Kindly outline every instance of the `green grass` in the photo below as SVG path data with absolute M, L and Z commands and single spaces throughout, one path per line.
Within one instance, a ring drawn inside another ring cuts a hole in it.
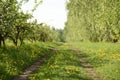
M 93 65 L 95 70 L 100 73 L 100 74 L 103 78 L 103 80 L 120 80 L 120 43 L 99 43 L 83 42 L 78 42 L 74 43 L 71 43 L 71 45 L 79 49 L 80 49 L 81 53 L 85 54 L 87 57 L 87 58 L 92 65 Z
M 36 60 L 40 58 L 40 57 L 44 55 L 48 52 L 53 48 L 56 47 L 56 51 L 52 54 L 48 60 L 37 70 L 32 74 L 30 75 L 29 80 L 89 80 L 91 79 L 87 77 L 86 73 L 82 67 L 81 68 L 81 64 L 79 60 L 80 57 L 76 54 L 77 53 L 69 48 L 75 48 L 79 49 L 82 54 L 84 54 L 89 61 L 94 67 L 94 68 L 103 78 L 103 80 L 119 80 L 120 78 L 120 43 L 100 43 L 82 42 L 70 43 L 66 43 L 61 46 L 60 47 L 61 43 L 52 43 L 46 42 L 48 43 L 41 43 L 37 42 L 33 44 L 29 43 L 25 44 L 22 46 L 16 47 L 12 45 L 10 45 L 6 47 L 1 47 L 0 50 L 0 80 L 11 80 L 16 76 L 23 72 L 25 68 L 26 68 L 30 65 Z M 57 48 L 56 46 L 60 45 Z
M 42 43 L 36 42 L 38 43 L 28 43 L 18 47 L 16 47 L 12 45 L 7 46 L 5 47 L 1 47 L 0 50 L 0 80 L 12 80 L 13 78 L 14 77 L 20 74 L 21 72 L 22 74 L 22 71 L 30 65 L 36 60 L 38 59 L 43 55 L 44 55 L 50 50 L 54 47 L 60 44 L 58 43 L 44 43 L 40 42 Z
M 68 46 L 66 45 L 68 44 L 64 44 L 63 46 L 58 47 L 56 51 L 54 53 L 46 62 L 46 63 L 37 70 L 32 74 L 30 75 L 29 80 L 91 80 L 86 76 L 85 72 L 81 66 L 80 61 L 79 63 L 79 58 L 76 54 L 75 51 L 70 50 Z

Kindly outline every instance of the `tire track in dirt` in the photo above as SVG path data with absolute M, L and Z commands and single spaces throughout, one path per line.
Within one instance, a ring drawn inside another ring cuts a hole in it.
M 103 80 L 101 76 L 95 71 L 93 66 L 91 65 L 87 59 L 87 56 L 83 55 L 85 54 L 79 53 L 81 52 L 77 49 L 73 49 L 78 57 L 80 58 L 80 63 L 82 67 L 86 72 L 86 73 L 88 76 L 89 77 L 93 80 Z
M 46 54 L 43 56 L 39 58 L 41 59 L 35 62 L 29 67 L 26 69 L 25 70 L 23 73 L 13 79 L 14 80 L 27 80 L 30 74 L 36 70 L 45 63 L 45 61 L 57 50 L 53 49 L 51 50 Z

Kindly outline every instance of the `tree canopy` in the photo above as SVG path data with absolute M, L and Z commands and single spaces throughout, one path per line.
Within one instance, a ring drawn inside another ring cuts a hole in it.
M 21 9 L 22 4 L 29 1 L 30 0 L 1 0 L 0 5 L 0 47 L 2 44 L 5 45 L 5 40 L 8 39 L 12 41 L 17 47 L 19 41 L 21 43 L 18 45 L 22 45 L 23 44 L 25 39 L 32 41 L 32 42 L 37 40 L 40 41 L 46 42 L 47 41 L 51 41 L 58 40 L 58 39 L 57 35 L 58 37 L 59 32 L 55 33 L 57 34 L 52 33 L 58 31 L 55 29 L 51 29 L 50 26 L 46 25 L 38 24 L 36 20 L 32 22 L 28 21 L 32 18 L 32 15 L 29 13 L 24 13 Z M 35 6 L 34 6 L 32 11 L 34 11 L 41 2 L 42 4 L 42 0 L 35 0 Z
M 119 40 L 120 36 L 120 4 L 119 6 L 120 2 L 119 0 L 71 0 L 67 3 L 68 15 L 68 21 L 66 23 L 65 32 L 64 32 L 66 36 L 66 41 L 79 41 L 88 40 L 97 42 L 102 41 L 107 41 L 111 42 L 117 40 L 115 41 Z

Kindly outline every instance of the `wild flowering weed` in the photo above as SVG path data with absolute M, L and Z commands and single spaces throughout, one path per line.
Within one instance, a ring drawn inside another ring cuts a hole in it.
M 89 62 L 93 65 L 96 70 L 97 71 L 103 76 L 104 80 L 119 80 L 120 78 L 120 43 L 112 44 L 114 43 L 96 43 L 84 42 L 82 43 L 73 43 L 72 46 L 73 44 L 75 48 L 76 47 L 80 49 L 82 53 L 83 52 L 86 56 L 87 55 Z
M 26 68 L 30 65 L 36 60 L 40 58 L 40 56 L 46 54 L 48 50 L 49 51 L 52 45 L 53 46 L 55 47 L 56 45 L 52 43 L 47 44 L 45 43 L 30 44 L 32 43 L 28 44 L 27 44 L 20 46 L 17 47 L 12 45 L 6 46 L 6 48 L 1 47 L 0 50 L 0 79 L 3 80 L 12 80 L 13 77 L 18 75 L 19 74 Z

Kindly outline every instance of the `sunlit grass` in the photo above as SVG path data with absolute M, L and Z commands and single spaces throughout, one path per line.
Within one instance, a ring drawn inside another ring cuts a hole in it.
M 18 75 L 26 68 L 30 66 L 28 65 L 31 65 L 34 61 L 38 59 L 43 55 L 47 54 L 49 50 L 59 44 L 55 43 L 43 43 L 38 42 L 36 43 L 27 43 L 27 44 L 25 43 L 24 45 L 20 46 L 17 47 L 10 43 L 11 44 L 6 43 L 9 44 L 5 47 L 1 47 L 0 50 L 0 80 L 12 80 L 13 77 Z
M 87 55 L 89 57 L 87 57 L 90 63 L 94 66 L 96 71 L 100 73 L 103 77 L 103 80 L 119 80 L 120 78 L 120 43 L 99 43 L 83 42 L 79 43 L 81 42 L 77 43 L 70 43 L 75 47 L 79 49 L 80 49 L 80 50 L 82 53 Z
M 73 51 L 67 48 L 69 47 L 65 45 L 67 44 L 64 45 L 59 47 L 59 50 L 55 50 L 57 51 L 50 57 L 50 60 L 49 58 L 43 66 L 42 66 L 29 77 L 29 80 L 91 80 L 86 76 L 85 72 L 81 66 L 80 61 L 79 63 L 79 58 L 74 51 Z

